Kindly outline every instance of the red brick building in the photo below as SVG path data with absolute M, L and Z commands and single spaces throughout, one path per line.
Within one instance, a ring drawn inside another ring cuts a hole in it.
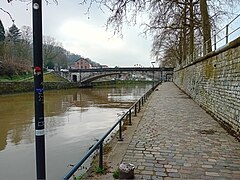
M 90 69 L 92 66 L 87 59 L 81 58 L 77 60 L 76 60 L 73 65 L 72 68 L 73 69 Z

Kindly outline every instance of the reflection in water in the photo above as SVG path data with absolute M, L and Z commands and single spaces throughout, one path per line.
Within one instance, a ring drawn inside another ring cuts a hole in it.
M 129 107 L 131 103 L 141 96 L 150 86 L 142 86 L 140 87 L 135 86 L 131 87 L 110 88 L 96 89 L 76 89 L 56 91 L 49 91 L 45 92 L 45 105 L 46 147 L 47 165 L 48 179 L 59 179 L 67 169 L 67 164 L 73 163 L 81 157 L 95 141 L 95 139 L 101 137 L 113 124 L 116 119 L 117 115 Z M 6 179 L 34 179 L 35 175 L 34 142 L 35 138 L 34 131 L 34 120 L 33 93 L 25 93 L 23 94 L 0 96 L 0 170 L 1 178 Z M 22 166 L 23 161 L 27 165 Z M 8 169 L 10 165 L 12 168 Z
M 19 144 L 22 138 L 28 131 L 28 125 L 32 123 L 33 103 L 33 98 L 32 94 L 25 94 L 20 96 L 16 95 L 12 96 L 4 96 L 0 97 L 0 112 L 1 116 L 0 117 L 0 151 L 4 149 L 6 149 L 5 148 L 7 144 L 7 139 L 10 139 L 10 142 L 16 145 Z M 26 141 L 28 141 L 32 142 L 30 137 L 26 136 Z

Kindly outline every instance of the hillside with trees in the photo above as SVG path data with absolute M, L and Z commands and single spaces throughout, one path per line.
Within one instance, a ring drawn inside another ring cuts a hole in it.
M 28 29 L 22 29 L 22 31 L 14 24 L 7 30 L 5 30 L 3 24 L 0 19 L 1 38 L 0 36 L 0 74 L 1 76 L 5 75 L 11 77 L 14 75 L 27 73 L 27 72 L 31 71 L 31 57 L 32 47 L 29 45 L 31 44 L 30 39 L 27 39 L 27 36 L 25 36 L 28 32 L 25 31 Z
M 32 55 L 33 51 L 32 48 L 32 29 L 28 26 L 24 26 L 20 29 L 13 23 L 11 27 L 6 30 L 0 18 L 0 76 L 8 76 L 11 80 L 13 76 L 18 75 L 24 75 L 32 73 L 32 68 L 33 64 Z M 70 52 L 62 47 L 61 43 L 57 42 L 53 37 L 47 36 L 43 36 L 43 60 L 45 69 L 53 69 L 57 71 L 61 69 L 66 69 L 77 60 L 81 57 L 81 55 L 75 54 Z M 99 64 L 87 58 L 93 66 L 97 66 L 101 64 Z
M 240 0 L 166 0 L 162 1 L 158 0 L 153 0 L 149 1 L 145 0 L 103 0 L 99 1 L 95 0 L 83 0 L 78 3 L 88 6 L 87 10 L 89 13 L 93 4 L 97 5 L 101 10 L 106 11 L 109 15 L 107 22 L 107 27 L 113 29 L 115 34 L 122 33 L 123 24 L 136 24 L 138 18 L 143 15 L 148 17 L 142 23 L 145 28 L 144 34 L 152 36 L 152 49 L 151 51 L 152 57 L 168 66 L 173 66 L 180 65 L 187 57 L 193 59 L 195 49 L 202 48 L 204 54 L 212 51 L 212 33 L 219 30 L 219 23 L 223 18 L 230 17 L 233 7 L 238 7 Z M 30 70 L 32 60 L 31 58 L 32 50 L 31 31 L 29 27 L 25 27 L 20 30 L 13 24 L 8 30 L 4 29 L 2 22 L 0 24 L 0 63 L 1 73 L 10 75 L 12 74 L 23 73 Z M 44 37 L 43 54 L 44 66 L 51 68 L 66 68 L 71 63 L 81 57 L 80 55 L 72 54 L 66 50 L 52 37 Z M 54 2 L 55 3 L 61 3 L 56 0 L 45 0 L 46 3 Z M 9 2 L 12 0 L 6 0 Z M 3 69 L 7 71 L 6 73 Z

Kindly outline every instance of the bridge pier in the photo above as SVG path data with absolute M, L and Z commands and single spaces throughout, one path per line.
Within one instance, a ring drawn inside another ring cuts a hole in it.
M 79 83 L 79 87 L 82 88 L 86 88 L 93 87 L 93 86 L 91 82 L 87 83 Z

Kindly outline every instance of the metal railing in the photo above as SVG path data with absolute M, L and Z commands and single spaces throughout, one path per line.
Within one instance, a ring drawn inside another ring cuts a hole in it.
M 221 29 L 218 32 L 214 31 L 212 37 L 203 44 L 197 46 L 199 47 L 195 48 L 193 54 L 187 56 L 187 57 L 178 68 L 180 67 L 184 67 L 192 63 L 197 59 L 201 57 L 202 57 L 208 53 L 208 49 L 209 49 L 213 50 L 211 52 L 223 47 L 231 41 L 235 39 L 240 36 L 240 14 L 237 15 L 237 16 Z M 211 42 L 211 47 L 208 47 L 208 44 L 210 40 Z M 235 32 L 239 32 L 238 34 Z
M 144 104 L 150 95 L 154 90 L 161 82 L 159 82 L 151 88 L 132 105 L 117 121 L 103 136 L 101 139 L 99 139 L 97 143 L 93 146 L 91 148 L 83 157 L 80 161 L 75 164 L 63 177 L 64 178 L 61 179 L 66 180 L 72 177 L 74 174 L 84 163 L 95 151 L 99 150 L 98 155 L 99 153 L 99 160 L 98 165 L 100 169 L 103 169 L 103 154 L 104 142 L 106 138 L 110 135 L 117 126 L 119 126 L 118 133 L 118 141 L 123 141 L 122 133 L 123 129 L 122 127 L 125 120 L 128 120 L 128 125 L 132 125 L 132 114 L 134 113 L 135 116 L 137 116 L 137 113 L 140 112 L 141 108 Z

